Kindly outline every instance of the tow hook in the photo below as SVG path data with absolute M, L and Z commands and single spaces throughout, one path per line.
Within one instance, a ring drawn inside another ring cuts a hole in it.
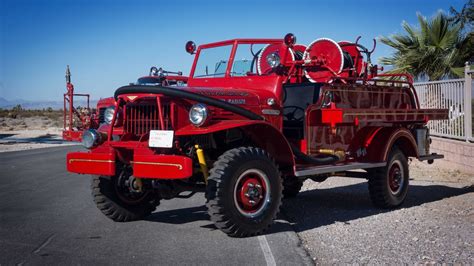
M 200 167 L 204 177 L 205 184 L 207 185 L 208 181 L 208 177 L 209 173 L 208 172 L 208 168 L 206 163 L 203 149 L 197 144 L 195 145 L 196 153 Z

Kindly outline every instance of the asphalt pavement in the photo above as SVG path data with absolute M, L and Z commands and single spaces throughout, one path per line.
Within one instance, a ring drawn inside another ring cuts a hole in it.
M 90 176 L 67 173 L 65 166 L 66 152 L 81 149 L 76 146 L 69 146 L 14 152 L 0 153 L 0 265 L 46 264 L 51 265 L 79 264 L 160 264 L 263 265 L 278 265 L 312 264 L 311 260 L 302 248 L 299 240 L 293 229 L 284 217 L 280 217 L 266 235 L 241 239 L 229 237 L 214 227 L 208 218 L 203 194 L 198 194 L 189 199 L 175 199 L 162 202 L 157 211 L 145 220 L 127 223 L 117 223 L 110 220 L 97 210 L 90 195 Z

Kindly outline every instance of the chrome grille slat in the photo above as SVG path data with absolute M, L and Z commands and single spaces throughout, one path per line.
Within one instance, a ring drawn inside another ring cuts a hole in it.
M 166 130 L 171 129 L 170 112 L 170 104 L 161 102 L 162 108 L 163 119 L 165 122 L 165 127 L 161 128 L 159 121 L 159 111 L 156 103 L 150 102 L 146 102 L 130 103 L 126 104 L 125 109 L 125 114 L 124 129 L 125 133 L 129 133 L 135 135 L 142 135 L 146 134 L 151 130 Z

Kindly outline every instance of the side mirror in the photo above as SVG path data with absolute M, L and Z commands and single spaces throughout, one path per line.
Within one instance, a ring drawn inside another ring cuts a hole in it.
M 185 46 L 185 48 L 186 52 L 187 52 L 192 55 L 193 54 L 195 53 L 196 47 L 195 43 L 192 41 L 188 41 Z

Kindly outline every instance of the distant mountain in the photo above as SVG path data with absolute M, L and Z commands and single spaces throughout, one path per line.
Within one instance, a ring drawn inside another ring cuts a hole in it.
M 1 97 L 0 98 L 0 107 L 5 106 L 9 104 L 9 100 L 8 102 L 5 98 Z
M 63 109 L 63 102 L 61 101 L 29 101 L 21 99 L 9 100 L 6 99 L 2 97 L 0 97 L 0 108 L 7 109 L 13 108 L 19 104 L 24 109 L 45 109 L 50 107 L 56 110 Z M 83 106 L 82 107 L 86 106 L 87 102 L 83 100 L 78 100 L 74 102 L 75 107 L 79 106 Z M 97 100 L 91 100 L 90 102 L 90 106 L 92 107 L 96 106 L 97 102 Z

